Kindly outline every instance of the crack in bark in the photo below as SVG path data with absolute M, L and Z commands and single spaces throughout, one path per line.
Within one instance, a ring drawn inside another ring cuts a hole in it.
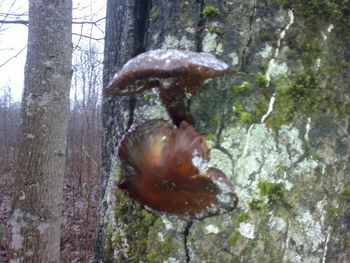
M 149 22 L 150 12 L 152 4 L 149 0 L 143 1 L 145 0 L 136 0 L 134 8 L 134 19 L 135 17 L 134 23 L 135 27 L 134 36 L 134 44 L 132 58 L 146 51 L 146 41 L 147 30 L 149 26 Z M 136 106 L 137 100 L 135 96 L 131 96 L 129 100 L 129 117 L 127 125 L 127 131 L 134 122 L 134 112 L 137 107 Z
M 220 145 L 220 139 L 222 132 L 224 128 L 224 123 L 223 119 L 225 118 L 221 118 L 219 122 L 217 131 L 215 135 L 214 148 L 219 150 L 226 155 L 227 155 L 230 160 L 232 164 L 232 167 L 234 167 L 234 163 L 232 154 L 225 148 Z M 224 115 L 225 117 L 225 112 L 227 111 L 224 111 Z M 226 107 L 225 108 L 226 110 Z
M 132 95 L 129 99 L 129 116 L 127 124 L 127 129 L 125 130 L 129 130 L 134 121 L 134 112 L 136 107 L 136 103 L 137 101 L 135 97 L 133 96 Z
M 150 12 L 152 4 L 150 0 L 136 0 L 135 3 L 134 11 L 134 15 L 135 21 L 134 19 L 135 30 L 134 39 L 133 56 L 135 56 L 146 51 L 146 46 L 145 42 L 146 38 L 147 30 L 149 26 L 149 22 Z
M 244 49 L 243 48 L 242 57 L 240 68 L 240 71 L 245 71 L 246 55 L 247 52 L 251 44 L 252 40 L 252 35 L 253 21 L 256 14 L 257 5 L 257 1 L 254 1 L 252 14 L 251 15 L 249 21 L 249 35 L 248 40 Z
M 196 51 L 198 52 L 202 52 L 203 47 L 202 46 L 202 37 L 201 37 L 204 26 L 205 19 L 204 18 L 203 13 L 204 5 L 204 1 L 202 0 L 197 0 L 197 2 L 199 5 L 200 12 L 199 14 L 199 18 L 198 22 L 196 26 Z
M 191 259 L 190 258 L 188 243 L 188 238 L 190 231 L 191 226 L 192 228 L 193 222 L 192 220 L 188 222 L 187 223 L 184 230 L 183 235 L 184 233 L 184 241 L 185 257 L 186 263 L 189 263 Z
M 229 100 L 228 89 L 224 89 L 222 93 L 222 98 L 224 102 L 222 105 L 223 105 L 223 117 L 219 119 L 219 123 L 218 123 L 216 132 L 215 133 L 215 138 L 214 145 L 213 147 L 219 150 L 223 153 L 227 155 L 230 160 L 232 164 L 232 167 L 234 167 L 234 164 L 232 154 L 225 148 L 220 145 L 220 139 L 223 129 L 224 131 L 225 125 L 226 117 L 228 113 L 227 105 Z

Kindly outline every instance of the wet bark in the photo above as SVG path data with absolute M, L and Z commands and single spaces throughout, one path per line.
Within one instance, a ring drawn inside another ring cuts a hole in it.
M 116 182 L 121 172 L 116 150 L 122 136 L 130 127 L 152 119 L 168 117 L 155 91 L 131 97 L 103 97 L 103 114 L 102 179 L 104 191 L 100 222 L 100 232 L 95 262 L 326 262 L 347 262 L 349 258 L 349 226 L 350 181 L 348 177 L 350 152 L 349 147 L 349 67 L 350 55 L 346 45 L 350 34 L 344 34 L 344 21 L 350 17 L 348 8 L 339 4 L 330 11 L 327 1 L 310 6 L 301 1 L 290 2 L 282 0 L 260 1 L 221 1 L 217 0 L 181 1 L 117 1 L 109 0 L 108 4 L 104 78 L 105 85 L 127 60 L 145 50 L 160 48 L 172 48 L 211 53 L 232 66 L 233 72 L 222 78 L 210 81 L 190 100 L 190 108 L 196 124 L 196 130 L 207 137 L 211 147 L 211 164 L 223 170 L 235 186 L 241 202 L 235 212 L 201 221 L 186 222 L 172 218 L 151 215 L 116 188 Z

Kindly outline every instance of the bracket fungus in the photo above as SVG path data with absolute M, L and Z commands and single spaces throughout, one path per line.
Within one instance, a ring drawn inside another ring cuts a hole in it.
M 163 120 L 151 120 L 125 136 L 121 143 L 119 150 L 119 156 L 123 163 L 123 175 L 119 182 L 118 187 L 128 192 L 129 196 L 154 211 L 164 212 L 186 218 L 202 219 L 211 216 L 224 213 L 232 210 L 237 206 L 238 198 L 233 190 L 232 185 L 223 172 L 218 169 L 209 167 L 209 150 L 205 142 L 205 138 L 196 132 L 192 126 L 185 121 L 181 122 L 178 128 Z
M 123 164 L 123 174 L 117 186 L 128 192 L 129 196 L 153 211 L 164 212 L 186 218 L 201 219 L 233 210 L 237 206 L 238 200 L 231 183 L 221 170 L 209 167 L 209 151 L 204 137 L 197 133 L 191 125 L 194 121 L 187 108 L 187 98 L 199 90 L 203 81 L 207 79 L 223 75 L 230 70 L 228 65 L 210 55 L 187 51 L 159 49 L 143 53 L 127 62 L 104 90 L 106 94 L 121 96 L 130 96 L 155 87 L 159 88 L 161 98 L 175 126 L 163 120 L 151 120 L 129 133 L 122 139 L 119 149 L 119 156 Z
M 157 87 L 159 88 L 161 98 L 174 124 L 178 126 L 184 120 L 193 125 L 193 117 L 188 113 L 187 98 L 199 90 L 203 81 L 214 77 L 221 76 L 230 71 L 229 66 L 225 63 L 208 54 L 182 50 L 170 50 L 158 49 L 143 53 L 128 61 L 112 80 L 104 90 L 104 92 L 111 95 L 128 96 L 143 92 L 145 90 Z

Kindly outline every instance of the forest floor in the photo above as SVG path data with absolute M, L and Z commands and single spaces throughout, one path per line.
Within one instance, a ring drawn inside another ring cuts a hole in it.
M 100 190 L 98 179 L 92 179 L 89 183 L 81 185 L 77 183 L 73 183 L 71 178 L 66 174 L 64 188 L 64 206 L 62 214 L 61 263 L 73 263 L 88 262 L 92 259 L 95 240 L 97 232 L 98 214 Z M 9 232 L 9 219 L 11 211 L 12 198 L 14 190 L 14 171 L 13 167 L 9 167 L 0 169 L 0 263 L 5 263 L 9 262 L 7 255 L 10 235 Z

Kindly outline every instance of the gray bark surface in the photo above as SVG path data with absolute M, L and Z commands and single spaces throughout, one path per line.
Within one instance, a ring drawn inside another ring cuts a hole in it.
M 193 51 L 210 53 L 231 65 L 234 71 L 224 77 L 207 82 L 201 91 L 191 99 L 190 109 L 195 119 L 196 130 L 205 136 L 211 149 L 211 165 L 224 171 L 232 182 L 240 199 L 238 207 L 234 212 L 198 221 L 184 221 L 164 215 L 153 215 L 131 200 L 115 186 L 121 171 L 117 151 L 122 135 L 130 128 L 156 118 L 169 119 L 156 91 L 149 91 L 133 97 L 103 97 L 103 136 L 102 161 L 103 207 L 101 211 L 99 239 L 97 245 L 95 262 L 313 262 L 349 262 L 350 197 L 349 160 L 349 66 L 350 56 L 347 44 L 350 38 L 345 29 L 349 24 L 349 8 L 341 4 L 330 5 L 328 1 L 312 1 L 313 5 L 298 1 L 273 0 L 269 1 L 218 1 L 214 0 L 188 1 L 117 1 L 109 0 L 108 4 L 104 77 L 105 86 L 127 60 L 144 51 L 160 48 L 188 49 Z
M 71 65 L 72 42 L 71 38 L 72 4 L 71 0 L 59 1 L 34 1 L 29 1 L 29 29 L 27 59 L 25 70 L 25 85 L 22 99 L 21 128 L 15 185 L 16 191 L 13 207 L 13 213 L 11 218 L 12 236 L 10 247 L 10 257 L 13 262 L 60 262 L 60 232 L 63 189 L 63 179 L 65 168 L 65 158 L 69 102 L 69 91 L 72 72 Z

